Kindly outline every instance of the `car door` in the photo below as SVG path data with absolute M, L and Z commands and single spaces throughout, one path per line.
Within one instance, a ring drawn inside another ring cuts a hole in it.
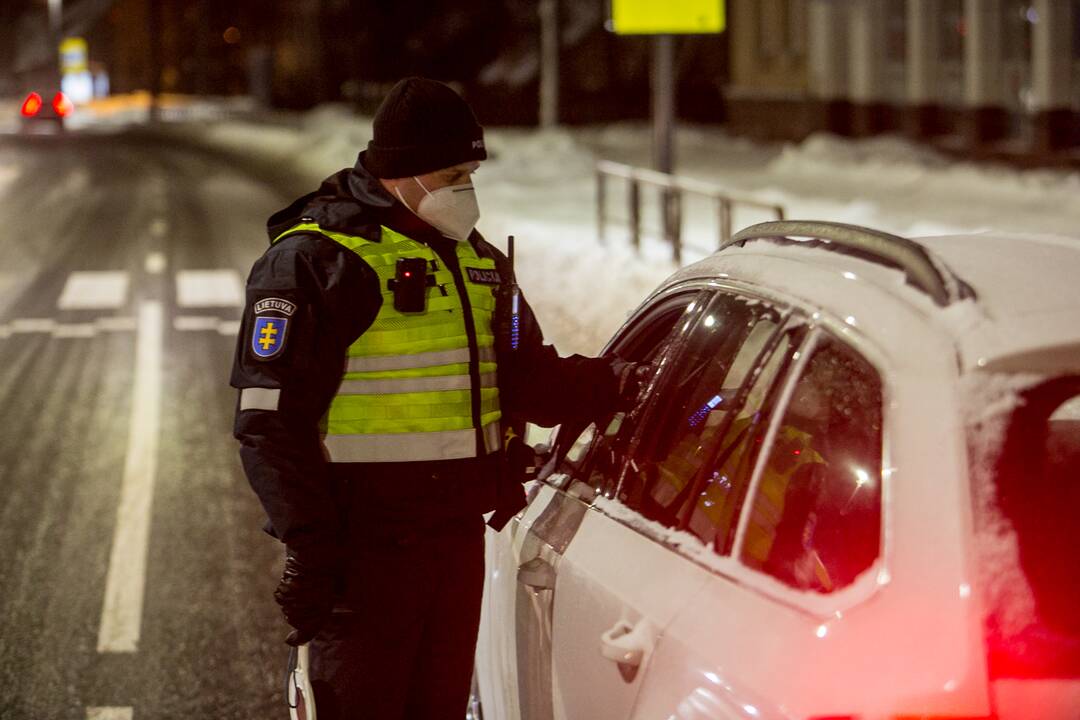
M 772 380 L 755 415 L 759 418 L 744 437 L 742 457 L 736 465 L 721 464 L 707 475 L 728 477 L 733 488 L 720 494 L 741 496 L 724 523 L 713 523 L 718 514 L 706 505 L 717 493 L 696 495 L 681 515 L 700 518 L 698 532 L 713 524 L 713 578 L 668 628 L 639 705 L 640 716 L 700 720 L 784 720 L 809 716 L 846 717 L 853 695 L 886 695 L 893 674 L 880 672 L 866 649 L 878 642 L 857 605 L 871 594 L 881 578 L 875 572 L 882 545 L 883 413 L 882 379 L 875 366 L 837 337 L 817 330 L 777 351 Z M 858 675 L 867 687 L 878 684 L 874 691 L 850 687 L 850 679 Z M 867 665 L 855 668 L 850 661 L 858 656 Z
M 633 716 L 637 696 L 665 628 L 710 579 L 710 572 L 693 558 L 695 542 L 699 555 L 708 548 L 692 534 L 689 518 L 667 512 L 676 503 L 688 505 L 689 489 L 701 495 L 695 484 L 709 460 L 732 444 L 723 440 L 747 434 L 735 424 L 764 359 L 771 356 L 787 319 L 783 312 L 759 300 L 720 291 L 698 305 L 664 358 L 647 400 L 626 417 L 615 416 L 603 431 L 596 433 L 578 465 L 569 467 L 565 486 L 577 527 L 553 569 L 554 600 L 551 618 L 551 717 L 559 719 L 588 718 L 620 720 Z
M 549 720 L 558 716 L 553 700 L 551 627 L 555 595 L 555 572 L 563 553 L 576 532 L 594 493 L 588 486 L 571 483 L 571 477 L 593 445 L 598 430 L 596 423 L 583 427 L 564 427 L 559 432 L 560 443 L 546 477 L 529 485 L 529 504 L 501 533 L 487 532 L 485 593 L 476 662 L 477 683 L 487 717 Z M 632 362 L 661 361 L 689 328 L 703 305 L 701 287 L 686 287 L 662 295 L 631 318 L 606 350 Z M 624 412 L 601 421 L 605 429 L 615 426 L 631 427 L 635 421 Z

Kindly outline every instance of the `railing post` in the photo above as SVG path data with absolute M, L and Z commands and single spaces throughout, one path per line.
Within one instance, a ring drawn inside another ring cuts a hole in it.
M 597 224 L 598 240 L 601 245 L 605 245 L 605 218 L 606 196 L 606 182 L 605 173 L 597 167 L 596 174 L 597 218 Z
M 629 184 L 630 220 L 631 240 L 632 244 L 636 250 L 640 250 L 640 224 L 641 220 L 640 197 L 640 189 L 638 179 L 630 177 Z
M 775 209 L 777 220 L 785 220 L 785 212 L 783 206 L 777 204 L 774 209 Z
M 719 213 L 718 218 L 718 225 L 720 238 L 718 247 L 723 245 L 732 235 L 732 224 L 733 220 L 732 215 L 732 205 L 730 200 L 722 196 L 717 196 Z
M 677 266 L 682 264 L 681 219 L 682 194 L 681 189 L 669 188 L 664 191 L 665 207 L 665 233 L 672 246 L 674 260 Z

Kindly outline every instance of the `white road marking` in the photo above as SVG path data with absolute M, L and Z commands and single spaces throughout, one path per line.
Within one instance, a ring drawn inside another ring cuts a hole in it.
M 114 309 L 121 306 L 125 301 L 129 284 L 128 273 L 121 271 L 80 271 L 70 273 L 58 302 L 59 309 Z
M 71 324 L 59 324 L 54 328 L 53 337 L 58 338 L 86 338 L 96 336 L 97 329 L 94 323 L 73 323 Z
M 133 720 L 133 707 L 88 707 L 87 710 L 86 720 Z
M 167 221 L 161 218 L 158 218 L 153 221 L 150 226 L 150 233 L 152 237 L 159 238 L 164 237 L 167 233 L 168 229 L 168 225 Z
M 231 321 L 223 321 L 219 324 L 218 329 L 219 334 L 226 336 L 235 337 L 238 333 L 240 329 L 240 321 L 236 320 Z
M 133 400 L 127 455 L 109 565 L 97 648 L 99 652 L 135 652 L 140 638 L 151 509 L 155 479 L 159 439 L 164 325 L 162 304 L 157 301 L 146 301 L 140 304 L 136 345 Z
M 243 284 L 239 273 L 234 270 L 184 270 L 177 273 L 176 281 L 179 307 L 231 307 L 243 305 Z
M 178 331 L 214 331 L 224 336 L 234 336 L 239 332 L 240 324 L 239 320 L 226 320 L 212 316 L 177 316 L 173 322 L 174 329 Z
M 211 316 L 178 316 L 174 319 L 173 326 L 176 331 L 216 331 L 221 320 L 219 318 Z
M 23 319 L 16 319 L 11 322 L 11 330 L 12 334 L 21 333 L 50 333 L 54 331 L 56 325 L 56 321 L 50 318 L 25 318 Z
M 99 330 L 107 332 L 128 332 L 137 330 L 137 321 L 135 317 L 117 316 L 111 317 L 102 317 L 94 320 L 94 324 Z
M 80 323 L 61 323 L 49 318 L 34 318 L 16 319 L 8 323 L 0 324 L 0 339 L 6 339 L 16 334 L 49 334 L 56 338 L 87 338 L 94 337 L 100 332 L 134 332 L 137 328 L 136 318 L 124 316 L 107 316 Z
M 155 251 L 148 254 L 144 262 L 144 268 L 147 273 L 157 275 L 163 273 L 167 266 L 167 259 L 164 253 Z

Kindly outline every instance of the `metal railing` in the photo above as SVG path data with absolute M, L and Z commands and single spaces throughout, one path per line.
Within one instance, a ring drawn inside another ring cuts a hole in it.
M 607 178 L 612 177 L 626 180 L 628 184 L 629 226 L 631 242 L 635 248 L 640 248 L 642 230 L 641 213 L 641 185 L 647 185 L 660 189 L 661 213 L 664 239 L 671 245 L 675 262 L 681 265 L 683 252 L 682 229 L 682 202 L 684 193 L 701 196 L 715 203 L 718 230 L 717 249 L 733 236 L 733 212 L 736 206 L 754 207 L 773 213 L 778 221 L 785 218 L 783 206 L 730 195 L 722 189 L 705 182 L 605 160 L 596 162 L 598 238 L 604 242 L 607 222 Z

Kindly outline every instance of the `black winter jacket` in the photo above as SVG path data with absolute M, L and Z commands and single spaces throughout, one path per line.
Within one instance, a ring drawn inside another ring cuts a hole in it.
M 246 303 L 231 378 L 232 387 L 279 389 L 277 410 L 237 409 L 234 428 L 244 469 L 269 518 L 268 530 L 309 563 L 336 564 L 352 543 L 369 542 L 374 534 L 397 543 L 497 508 L 498 525 L 525 504 L 519 483 L 505 475 L 501 453 L 461 460 L 396 463 L 329 463 L 324 459 L 319 425 L 342 377 L 347 348 L 373 323 L 382 301 L 376 273 L 356 254 L 321 234 L 302 233 L 275 242 L 255 263 L 248 278 Z M 598 416 L 614 405 L 617 384 L 609 362 L 603 358 L 561 357 L 544 340 L 530 307 L 521 302 L 521 340 L 517 351 L 498 355 L 500 397 L 505 422 L 549 425 Z M 271 241 L 302 220 L 314 221 L 326 229 L 379 241 L 381 224 L 432 247 L 448 268 L 456 264 L 454 244 L 397 202 L 364 167 L 362 152 L 354 168 L 342 170 L 324 181 L 320 188 L 273 215 L 267 223 Z M 271 359 L 261 359 L 251 350 L 255 302 L 271 297 L 295 303 L 283 349 Z M 469 239 L 480 255 L 493 258 L 503 281 L 511 277 L 508 259 L 474 232 Z

